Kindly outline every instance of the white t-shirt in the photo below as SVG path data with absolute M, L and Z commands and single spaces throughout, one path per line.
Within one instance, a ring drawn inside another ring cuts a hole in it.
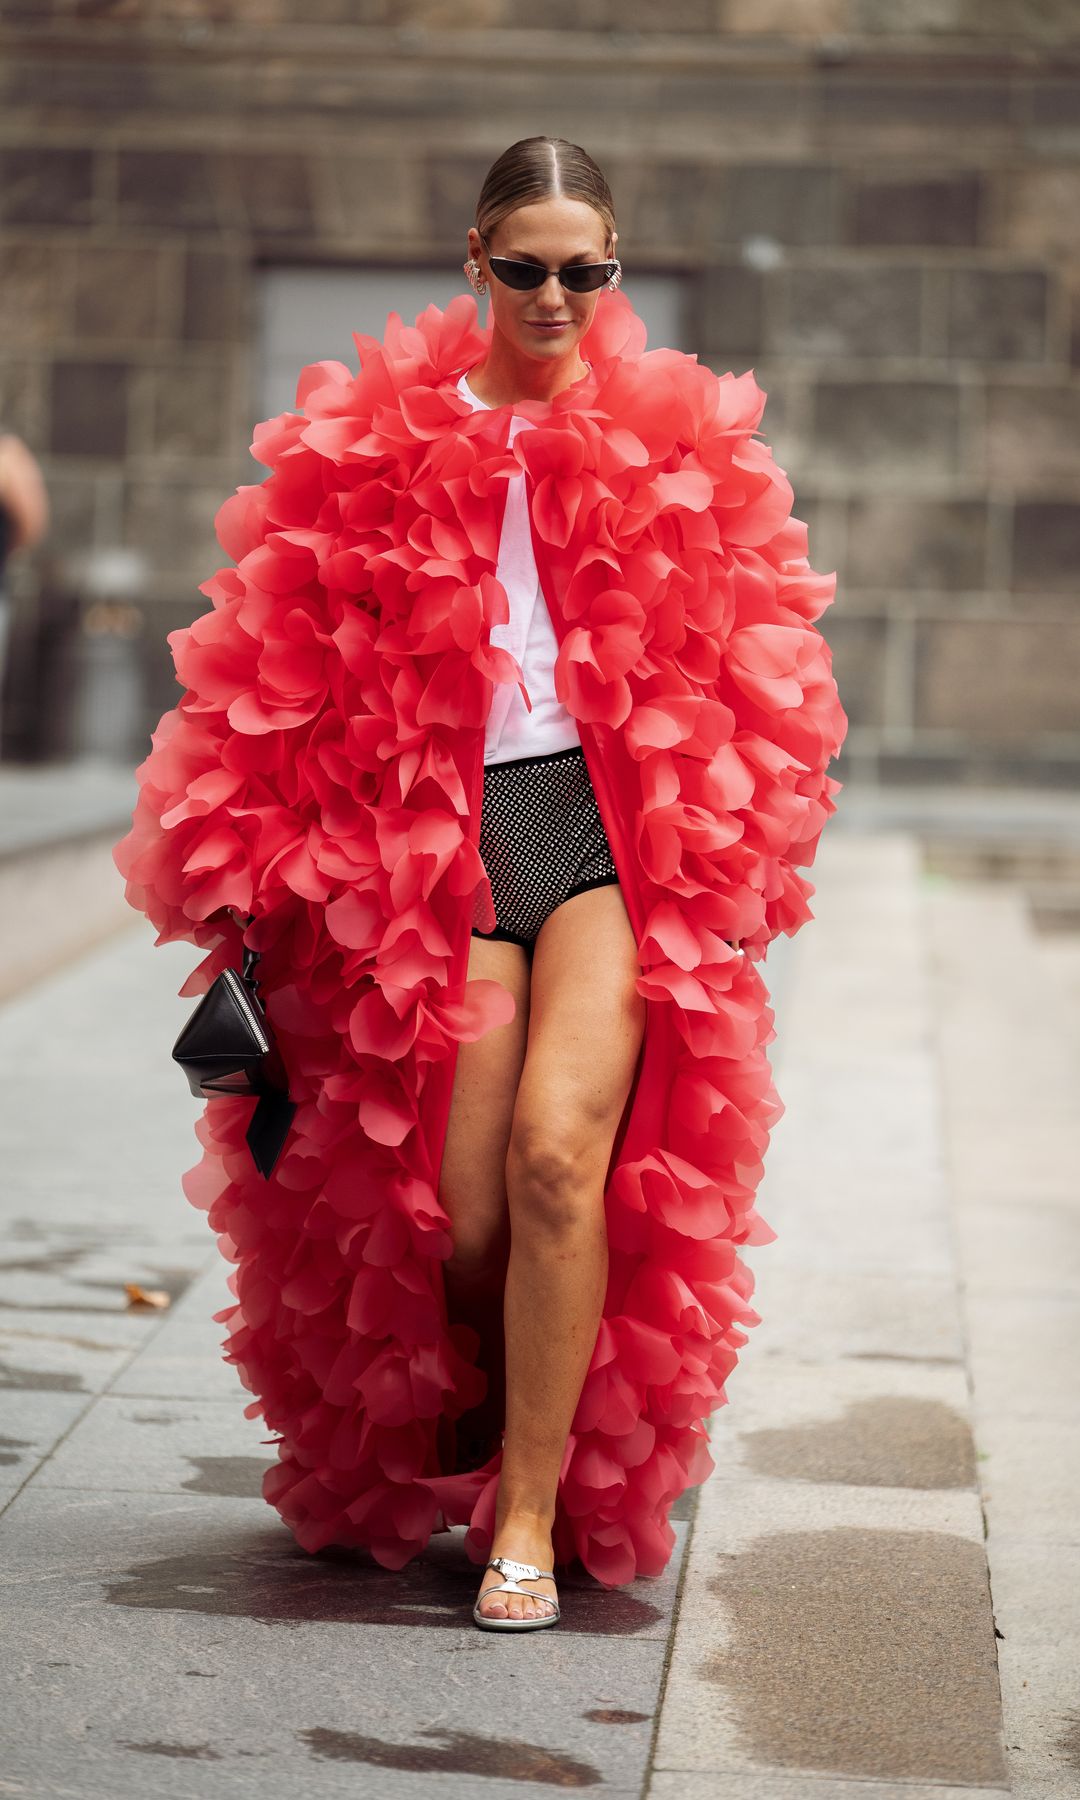
M 518 661 L 533 710 L 527 708 L 517 683 L 495 683 L 485 736 L 484 763 L 488 764 L 552 752 L 581 743 L 577 722 L 555 695 L 553 673 L 559 645 L 541 589 L 532 546 L 524 472 L 510 478 L 495 575 L 507 592 L 510 616 L 507 623 L 492 625 L 490 643 L 508 650 Z M 465 372 L 458 381 L 458 392 L 477 409 L 487 407 L 470 389 Z M 531 428 L 531 421 L 512 415 L 508 440 L 512 442 L 521 429 Z

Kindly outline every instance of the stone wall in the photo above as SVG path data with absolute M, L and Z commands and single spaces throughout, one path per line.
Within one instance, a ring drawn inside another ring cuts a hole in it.
M 237 483 L 258 477 L 251 459 L 253 277 L 260 261 L 459 265 L 482 174 L 506 143 L 537 131 L 581 141 L 604 166 L 615 194 L 628 297 L 635 268 L 683 272 L 692 298 L 686 344 L 718 371 L 752 369 L 769 395 L 764 432 L 793 481 L 817 568 L 839 570 L 838 599 L 823 620 L 851 724 L 842 779 L 1073 783 L 1080 768 L 1080 314 L 1080 10 L 1069 0 L 666 0 L 549 0 L 540 10 L 519 0 L 369 0 L 0 0 L 0 412 L 42 456 L 55 506 L 51 548 L 123 541 L 145 548 L 155 570 L 146 656 L 149 725 L 177 695 L 163 634 L 205 608 L 196 586 L 219 564 L 212 514 Z M 25 659 L 6 696 L 7 754 L 31 741 L 36 693 Z M 25 628 L 47 566 L 42 554 L 18 567 L 19 620 Z

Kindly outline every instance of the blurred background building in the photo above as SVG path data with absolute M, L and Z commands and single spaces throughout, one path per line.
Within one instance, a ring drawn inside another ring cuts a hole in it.
M 792 479 L 817 569 L 838 571 L 838 599 L 823 620 L 851 727 L 838 773 L 853 786 L 918 783 L 1071 787 L 1080 768 L 1080 370 L 1080 8 L 1063 0 L 545 0 L 87 0 L 5 0 L 0 15 L 0 420 L 32 447 L 46 476 L 53 515 L 46 541 L 13 562 L 1 754 L 10 765 L 91 754 L 137 761 L 162 710 L 179 697 L 165 635 L 207 608 L 197 586 L 225 560 L 213 536 L 213 513 L 237 484 L 263 478 L 247 449 L 255 422 L 293 404 L 300 365 L 323 355 L 357 364 L 352 329 L 381 334 L 391 308 L 406 317 L 467 290 L 461 268 L 481 177 L 506 144 L 537 131 L 582 143 L 604 168 L 615 196 L 627 296 L 649 322 L 651 342 L 694 351 L 716 371 L 752 369 L 769 395 L 763 433 Z

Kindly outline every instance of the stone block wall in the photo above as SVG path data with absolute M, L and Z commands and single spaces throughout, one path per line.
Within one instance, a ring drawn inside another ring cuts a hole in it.
M 689 296 L 684 344 L 719 372 L 752 368 L 768 395 L 764 434 L 792 479 L 817 568 L 838 571 L 838 599 L 823 620 L 851 724 L 842 779 L 1072 784 L 1080 768 L 1080 13 L 1072 0 L 768 0 L 552 0 L 543 8 L 500 0 L 0 0 L 0 413 L 41 456 L 54 504 L 53 548 L 125 542 L 144 549 L 153 568 L 152 619 L 144 638 L 148 727 L 177 694 L 163 634 L 205 608 L 196 586 L 219 564 L 212 515 L 235 484 L 258 477 L 247 451 L 253 420 L 253 282 L 260 263 L 457 267 L 483 173 L 515 138 L 542 131 L 582 142 L 605 168 L 615 195 L 628 296 L 636 268 L 680 273 Z M 32 741 L 34 686 L 12 673 L 5 699 L 7 755 Z M 20 620 L 25 627 L 48 566 L 44 552 L 15 566 Z

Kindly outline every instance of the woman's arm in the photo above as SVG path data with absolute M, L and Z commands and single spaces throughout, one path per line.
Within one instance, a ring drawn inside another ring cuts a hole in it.
M 12 433 L 0 434 L 0 505 L 7 511 L 14 528 L 9 547 L 11 551 L 31 547 L 43 537 L 49 520 L 49 506 L 46 488 L 38 463 L 24 442 Z

